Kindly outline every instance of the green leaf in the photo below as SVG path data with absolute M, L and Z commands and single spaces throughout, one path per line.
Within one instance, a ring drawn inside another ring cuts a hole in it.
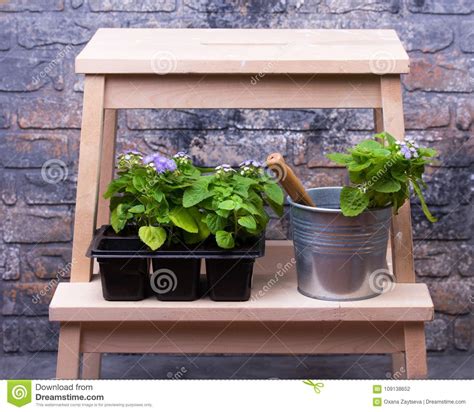
M 120 217 L 118 213 L 119 206 L 111 211 L 110 220 L 112 227 L 116 233 L 119 233 L 125 226 L 127 222 L 127 220 Z
M 356 149 L 359 149 L 368 151 L 372 151 L 377 149 L 381 149 L 382 147 L 380 143 L 376 141 L 371 139 L 367 139 L 356 145 Z
M 134 175 L 132 179 L 133 184 L 134 188 L 138 190 L 139 191 L 144 191 L 146 188 L 146 179 L 142 176 L 138 175 Z
M 216 241 L 218 246 L 224 249 L 230 249 L 234 247 L 235 246 L 234 239 L 232 233 L 222 230 L 221 230 L 216 233 Z
M 205 222 L 212 233 L 215 234 L 216 232 L 224 229 L 227 221 L 226 218 L 220 216 L 216 214 L 208 214 L 205 218 Z
M 387 141 L 388 142 L 388 146 L 391 146 L 396 143 L 396 139 L 391 135 L 387 132 L 384 131 L 384 132 L 379 133 L 374 135 L 374 138 L 379 139 L 383 142 Z
M 143 226 L 139 228 L 139 236 L 143 243 L 144 243 L 151 248 L 149 249 L 156 250 L 161 247 L 164 243 L 166 239 L 166 231 L 162 227 L 148 226 Z
M 391 155 L 391 151 L 387 149 L 382 148 L 380 149 L 376 149 L 372 151 L 373 155 L 377 157 L 386 157 Z
M 257 226 L 256 222 L 253 216 L 248 215 L 246 216 L 240 217 L 238 220 L 239 225 L 240 225 L 248 229 L 255 230 Z
M 244 197 L 248 197 L 248 191 L 250 187 L 251 186 L 257 182 L 253 179 L 243 176 L 237 174 L 232 177 L 232 178 L 235 183 L 233 190 L 236 193 Z
M 232 210 L 236 207 L 236 203 L 232 200 L 225 200 L 227 201 L 220 202 L 218 206 L 219 209 L 228 210 Z
M 371 161 L 369 160 L 368 160 L 365 162 L 360 164 L 355 162 L 352 162 L 348 164 L 348 170 L 352 172 L 356 172 L 361 171 L 367 168 L 371 165 Z
M 251 203 L 242 203 L 241 205 L 240 203 L 240 208 L 245 210 L 250 213 L 254 215 L 258 215 L 260 213 L 256 206 Z
M 218 209 L 214 212 L 218 215 L 224 218 L 228 218 L 228 215 L 229 217 L 231 211 L 230 210 Z
M 192 233 L 184 232 L 184 239 L 187 244 L 192 244 L 200 242 L 206 239 L 210 234 L 210 230 L 205 222 L 203 222 L 203 218 L 202 213 L 195 207 L 188 209 L 190 214 L 194 219 L 198 227 L 198 233 Z
M 391 175 L 397 180 L 401 182 L 406 182 L 407 180 L 407 176 L 405 170 L 405 168 L 401 165 L 395 165 L 390 171 Z
M 139 204 L 139 205 L 134 206 L 127 211 L 134 214 L 136 214 L 144 213 L 145 209 L 144 205 Z
M 367 207 L 369 203 L 369 200 L 367 195 L 357 188 L 344 186 L 341 192 L 340 198 L 341 208 L 342 212 L 344 216 L 356 216 L 362 213 Z
M 190 233 L 198 233 L 199 229 L 197 223 L 193 217 L 188 210 L 180 206 L 179 206 L 172 209 L 169 214 L 169 217 L 175 226 L 181 228 Z
M 277 204 L 282 205 L 284 201 L 284 195 L 282 190 L 278 184 L 274 183 L 268 183 L 264 185 L 264 191 L 265 193 L 272 202 Z
M 355 184 L 360 184 L 364 182 L 364 173 L 349 171 L 349 181 Z
M 276 215 L 280 217 L 282 216 L 284 212 L 284 208 L 283 204 L 278 204 L 272 201 L 272 200 L 268 198 L 266 199 L 265 200 L 268 205 L 269 205 Z M 262 206 L 260 209 L 259 207 L 260 212 L 259 215 L 265 214 L 265 216 L 267 216 L 266 213 Z
M 208 191 L 209 179 L 204 179 L 198 181 L 190 187 L 186 188 L 184 192 L 183 199 L 183 206 L 187 208 L 195 205 L 199 203 L 208 197 L 212 196 L 212 193 Z
M 106 191 L 103 195 L 103 196 L 106 200 L 115 194 L 120 192 L 124 190 L 128 184 L 129 180 L 128 176 L 123 176 L 111 181 L 108 186 Z
M 338 164 L 346 165 L 347 164 L 351 161 L 352 161 L 352 156 L 348 154 L 340 153 L 330 153 L 325 156 L 328 158 L 328 159 Z
M 420 188 L 416 182 L 412 180 L 412 184 L 415 192 L 420 201 L 422 208 L 423 211 L 427 219 L 432 223 L 434 223 L 438 221 L 438 219 L 432 215 L 425 201 L 424 197 Z
M 384 132 L 386 138 L 388 143 L 389 143 L 390 146 L 395 144 L 397 141 L 392 135 L 387 132 Z
M 161 202 L 163 198 L 164 194 L 160 191 L 156 190 L 153 190 L 151 194 L 152 194 L 152 196 L 157 202 Z
M 425 157 L 433 157 L 437 155 L 437 151 L 433 149 L 429 148 L 419 148 L 418 151 L 419 155 Z
M 392 193 L 397 192 L 401 189 L 400 183 L 396 180 L 383 180 L 385 181 L 380 181 L 375 184 L 373 188 L 377 191 L 379 192 L 386 193 Z
M 132 217 L 128 212 L 129 206 L 128 204 L 122 203 L 117 206 L 117 213 L 119 218 L 123 219 L 127 219 L 131 217 Z

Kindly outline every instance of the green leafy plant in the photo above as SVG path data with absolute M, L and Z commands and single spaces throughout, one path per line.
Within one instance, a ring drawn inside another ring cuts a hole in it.
M 212 234 L 218 246 L 226 249 L 230 249 L 252 237 L 256 237 L 263 232 L 269 220 L 269 216 L 264 206 L 267 205 L 280 215 L 282 214 L 284 197 L 281 188 L 267 176 L 260 165 L 252 161 L 244 162 L 237 171 L 227 165 L 223 165 L 208 173 L 204 173 L 192 164 L 190 157 L 180 152 L 171 159 L 166 158 L 159 154 L 145 156 L 136 152 L 128 152 L 118 156 L 117 169 L 117 178 L 110 183 L 103 197 L 110 198 L 111 217 L 110 221 L 113 228 L 117 233 L 121 231 L 128 225 L 135 227 L 141 240 L 153 250 L 160 248 L 167 242 L 181 242 L 187 244 L 194 244 L 204 241 Z
M 431 223 L 438 220 L 430 213 L 421 189 L 426 187 L 423 177 L 425 166 L 432 157 L 436 156 L 436 150 L 420 147 L 411 139 L 399 142 L 387 132 L 375 134 L 374 139 L 365 140 L 343 153 L 331 153 L 326 156 L 334 162 L 343 165 L 347 168 L 352 185 L 343 187 L 340 197 L 341 212 L 346 216 L 357 216 L 369 208 L 377 208 L 392 205 L 396 213 L 410 195 L 410 185 L 420 201 L 424 214 Z
M 265 208 L 265 204 L 281 216 L 283 211 L 284 196 L 280 187 L 269 177 L 264 173 L 260 164 L 254 161 L 248 161 L 242 163 L 237 171 L 228 165 L 218 166 L 212 174 L 202 177 L 191 186 L 185 190 L 183 198 L 183 207 L 190 207 L 197 206 L 203 213 L 203 221 L 215 237 L 218 246 L 225 249 L 230 249 L 252 237 L 256 237 L 264 231 L 269 220 L 269 216 Z
M 177 242 L 181 239 L 185 239 L 187 243 L 197 242 L 208 237 L 210 232 L 201 221 L 201 215 L 196 207 L 185 208 L 182 204 L 183 192 L 201 178 L 201 172 L 193 166 L 189 157 L 183 153 L 178 153 L 173 159 L 169 159 L 159 154 L 153 154 L 145 157 L 141 154 L 136 152 L 127 152 L 118 157 L 117 167 L 119 176 L 110 183 L 103 197 L 110 198 L 111 217 L 110 221 L 114 230 L 118 233 L 128 224 L 136 227 L 140 239 L 153 250 L 160 248 L 167 240 Z

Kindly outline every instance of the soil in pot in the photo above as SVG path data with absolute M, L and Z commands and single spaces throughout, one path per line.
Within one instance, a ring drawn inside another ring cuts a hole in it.
M 183 257 L 179 258 L 156 258 L 152 259 L 153 272 L 150 279 L 150 284 L 154 294 L 158 300 L 165 301 L 192 301 L 200 298 L 199 287 L 201 259 L 194 257 Z
M 145 299 L 147 295 L 149 281 L 148 278 L 148 272 L 149 264 L 147 259 L 143 258 L 137 258 L 133 259 L 125 258 L 98 258 L 100 271 L 103 295 L 104 299 L 110 301 L 137 301 Z
M 206 259 L 206 268 L 208 284 L 208 294 L 211 299 L 215 301 L 246 301 L 250 298 L 253 269 L 255 259 L 243 258 L 232 258 L 228 259 L 223 258 L 219 259 Z

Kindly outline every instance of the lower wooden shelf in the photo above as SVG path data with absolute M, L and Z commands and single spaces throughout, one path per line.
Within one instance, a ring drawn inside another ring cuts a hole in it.
M 254 276 L 251 301 L 243 302 L 215 302 L 206 297 L 192 302 L 164 302 L 151 298 L 137 302 L 111 302 L 103 300 L 100 281 L 98 277 L 87 283 L 60 283 L 50 304 L 49 315 L 51 321 L 73 322 L 105 322 L 128 321 L 178 322 L 182 321 L 203 322 L 266 322 L 351 321 L 388 321 L 393 322 L 428 321 L 433 319 L 433 305 L 426 284 L 395 284 L 393 290 L 367 300 L 347 302 L 332 302 L 308 298 L 300 294 L 296 288 L 296 277 L 292 272 L 277 278 L 273 275 L 258 274 Z

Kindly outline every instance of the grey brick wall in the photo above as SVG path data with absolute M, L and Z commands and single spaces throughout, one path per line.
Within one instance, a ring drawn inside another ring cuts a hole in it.
M 435 226 L 424 220 L 418 204 L 412 204 L 417 278 L 429 285 L 436 307 L 436 320 L 427 326 L 428 349 L 438 351 L 471 350 L 472 316 L 473 244 L 472 233 L 473 143 L 472 132 L 473 102 L 474 2 L 470 0 L 252 0 L 147 0 L 143 1 L 93 0 L 15 0 L 0 5 L 0 236 L 1 313 L 3 341 L 2 355 L 56 350 L 57 326 L 47 322 L 47 306 L 57 278 L 67 278 L 70 259 L 83 83 L 81 77 L 74 74 L 74 58 L 98 27 L 148 27 L 395 28 L 411 56 L 411 74 L 403 78 L 407 134 L 440 150 L 440 160 L 428 168 L 427 177 L 431 184 L 427 192 L 427 200 L 440 220 Z M 373 117 L 369 111 L 340 110 L 240 110 L 214 111 L 173 110 L 169 111 L 130 111 L 119 116 L 119 149 L 136 148 L 145 151 L 157 150 L 171 154 L 179 149 L 187 150 L 201 163 L 235 162 L 251 157 L 262 159 L 269 151 L 277 150 L 285 154 L 309 186 L 344 183 L 344 172 L 330 166 L 323 153 L 341 148 L 371 133 Z M 49 159 L 60 159 L 63 163 L 57 184 L 47 184 L 40 171 Z M 287 235 L 287 223 L 274 221 L 268 237 L 284 239 Z

